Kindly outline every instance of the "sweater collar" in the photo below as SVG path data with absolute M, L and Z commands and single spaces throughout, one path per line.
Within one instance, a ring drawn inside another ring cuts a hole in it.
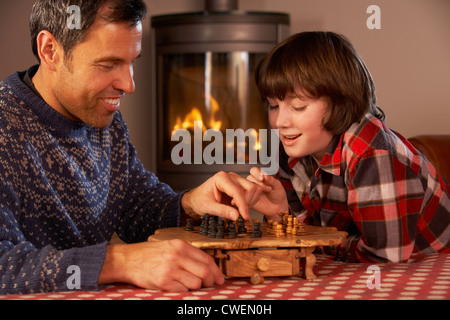
M 72 121 L 55 110 L 43 100 L 41 96 L 35 93 L 30 87 L 25 84 L 24 80 L 27 70 L 22 72 L 17 72 L 10 76 L 4 82 L 8 84 L 16 91 L 15 93 L 19 99 L 26 107 L 30 111 L 37 117 L 41 123 L 56 131 L 65 132 L 71 132 L 74 130 L 79 130 L 90 126 L 83 123 Z

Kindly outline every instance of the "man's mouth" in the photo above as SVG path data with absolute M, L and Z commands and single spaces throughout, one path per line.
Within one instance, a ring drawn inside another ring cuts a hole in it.
M 118 98 L 114 99 L 102 99 L 107 103 L 113 105 L 118 105 L 120 103 L 120 99 Z
M 105 107 L 112 112 L 114 112 L 118 110 L 120 105 L 120 98 L 102 98 L 104 99 L 100 99 L 104 102 Z

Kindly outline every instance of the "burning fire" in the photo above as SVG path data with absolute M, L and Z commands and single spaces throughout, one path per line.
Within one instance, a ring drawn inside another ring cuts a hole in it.
M 171 133 L 179 129 L 194 129 L 194 122 L 199 121 L 203 122 L 203 118 L 201 113 L 198 109 L 194 107 L 185 117 L 183 121 L 178 117 L 175 125 Z M 222 125 L 222 121 L 215 121 L 215 115 L 220 108 L 218 103 L 216 99 L 211 96 L 210 95 L 211 114 L 209 124 L 209 128 L 217 130 L 220 130 Z M 203 123 L 202 127 L 203 133 L 208 129 Z
M 207 129 L 221 130 L 222 125 L 222 121 L 216 120 L 215 115 L 220 109 L 219 103 L 217 101 L 214 97 L 210 96 L 209 99 L 210 103 L 211 113 L 209 123 L 207 123 L 208 127 L 206 127 L 201 113 L 199 109 L 194 106 L 189 113 L 185 116 L 183 121 L 180 117 L 177 117 L 176 123 L 172 130 L 172 135 L 177 130 L 181 129 L 194 130 L 194 122 L 202 122 L 202 128 L 203 134 Z M 260 150 L 261 148 L 258 134 L 255 129 L 251 134 L 255 137 L 256 141 L 256 145 L 254 147 L 255 150 Z

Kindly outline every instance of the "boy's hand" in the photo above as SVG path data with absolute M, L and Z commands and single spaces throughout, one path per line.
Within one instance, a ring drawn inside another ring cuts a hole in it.
M 287 211 L 289 209 L 285 191 L 279 180 L 269 175 L 263 173 L 260 168 L 255 167 L 250 170 L 250 174 L 246 179 L 258 185 L 264 190 L 260 196 L 258 201 L 253 207 L 254 209 L 263 214 L 267 217 L 276 220 L 278 219 L 278 213 Z

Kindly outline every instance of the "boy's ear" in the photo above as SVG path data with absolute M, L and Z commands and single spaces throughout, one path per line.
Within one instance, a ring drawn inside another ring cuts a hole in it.
M 53 34 L 46 30 L 42 30 L 38 35 L 36 40 L 37 42 L 37 50 L 41 61 L 41 65 L 52 71 L 56 71 L 58 65 L 62 60 L 64 56 L 64 52 L 62 47 L 53 35 Z

